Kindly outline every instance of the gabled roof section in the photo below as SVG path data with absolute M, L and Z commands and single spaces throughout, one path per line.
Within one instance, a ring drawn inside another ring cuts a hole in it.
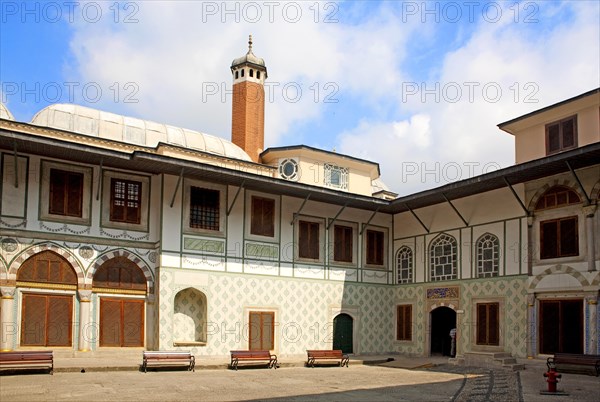
M 581 101 L 587 100 L 593 103 L 596 101 L 596 103 L 600 102 L 600 87 L 568 99 L 562 101 L 537 110 L 499 124 L 496 126 L 507 133 L 514 134 L 513 128 L 526 120 L 543 114 L 550 111 L 553 111 L 566 105 L 577 102 L 581 102 L 583 106 L 587 103 Z
M 33 117 L 31 124 L 34 125 L 62 130 L 93 137 L 134 145 L 155 148 L 161 143 L 186 148 L 232 159 L 251 161 L 250 157 L 238 146 L 222 138 L 195 131 L 154 122 L 120 115 L 72 104 L 55 104 L 44 108 Z

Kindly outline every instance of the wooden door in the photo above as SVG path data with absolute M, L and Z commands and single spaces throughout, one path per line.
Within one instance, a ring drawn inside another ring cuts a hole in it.
M 21 326 L 21 346 L 72 346 L 72 310 L 73 296 L 36 294 L 24 293 L 22 301 Z
M 539 354 L 553 354 L 557 352 L 568 353 L 575 353 L 579 354 L 583 353 L 583 299 L 573 299 L 571 300 L 544 300 L 540 301 L 540 322 L 539 326 L 540 340 Z
M 340 314 L 334 318 L 333 333 L 333 349 L 340 350 L 344 353 L 353 353 L 353 321 L 352 317 L 347 314 Z
M 144 300 L 124 299 L 102 298 L 100 304 L 100 347 L 144 347 Z

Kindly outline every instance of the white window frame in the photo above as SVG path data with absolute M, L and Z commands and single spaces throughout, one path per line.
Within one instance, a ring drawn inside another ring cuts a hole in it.
M 185 179 L 184 186 L 183 218 L 182 227 L 185 233 L 192 234 L 200 234 L 212 236 L 223 237 L 226 235 L 225 223 L 226 213 L 225 205 L 227 187 L 223 185 L 193 180 Z M 189 223 L 190 217 L 191 195 L 191 187 L 196 187 L 219 191 L 219 230 L 214 230 L 198 228 L 192 228 Z
M 142 176 L 126 172 L 107 170 L 103 170 L 102 197 L 102 216 L 101 221 L 103 227 L 148 232 L 148 215 L 150 199 L 150 177 L 146 176 Z M 126 180 L 141 182 L 140 205 L 140 223 L 136 224 L 132 223 L 111 221 L 110 217 L 111 201 L 111 182 L 112 178 Z
M 348 190 L 349 182 L 349 169 L 338 166 L 334 164 L 328 163 L 324 163 L 324 182 L 325 186 L 336 189 L 344 190 Z M 340 183 L 336 184 L 332 183 L 332 173 L 337 172 L 340 174 Z

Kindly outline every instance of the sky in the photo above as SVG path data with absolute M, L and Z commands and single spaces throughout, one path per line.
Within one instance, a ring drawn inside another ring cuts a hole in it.
M 498 129 L 497 124 L 600 87 L 600 2 L 582 0 L 560 1 L 299 1 L 67 1 L 0 1 L 0 98 L 18 121 L 29 122 L 38 111 L 52 103 L 72 103 L 190 129 L 231 139 L 231 61 L 247 52 L 249 34 L 253 35 L 253 53 L 265 60 L 268 71 L 265 112 L 265 147 L 305 145 L 379 162 L 383 180 L 393 192 L 405 195 L 464 179 L 514 164 L 514 137 Z

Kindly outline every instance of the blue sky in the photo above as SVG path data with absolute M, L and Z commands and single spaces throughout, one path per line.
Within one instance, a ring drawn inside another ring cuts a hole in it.
M 254 35 L 254 53 L 266 60 L 273 97 L 266 104 L 266 147 L 304 144 L 380 162 L 383 180 L 395 191 L 403 195 L 515 163 L 513 137 L 497 129 L 496 124 L 600 86 L 600 3 L 595 1 L 448 2 L 428 1 L 269 2 L 131 1 L 4 1 L 0 2 L 0 96 L 17 120 L 29 122 L 35 113 L 51 103 L 75 103 L 230 138 L 231 114 L 231 60 L 246 53 L 248 34 Z

